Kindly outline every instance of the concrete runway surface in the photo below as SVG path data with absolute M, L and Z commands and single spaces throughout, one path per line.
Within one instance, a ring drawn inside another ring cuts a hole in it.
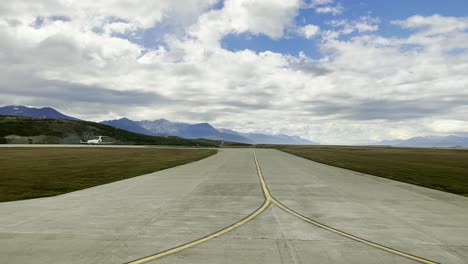
M 208 241 L 155 260 L 151 263 L 354 263 L 419 263 L 414 260 L 361 243 L 311 224 L 271 204 L 249 222 L 242 223 L 243 219 L 262 206 L 266 200 L 259 178 L 252 149 L 220 149 L 218 154 L 200 161 L 170 169 L 55 197 L 0 203 L 0 263 L 125 263 L 197 240 L 240 221 L 241 225 L 233 230 Z M 468 198 L 320 164 L 275 150 L 257 149 L 255 153 L 265 181 L 272 196 L 287 207 L 306 217 L 366 240 L 436 262 L 445 263 L 468 263 Z

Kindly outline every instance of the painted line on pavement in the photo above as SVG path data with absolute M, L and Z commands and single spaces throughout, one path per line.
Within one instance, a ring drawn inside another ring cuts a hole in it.
M 273 204 L 274 204 L 286 212 L 294 216 L 295 216 L 304 221 L 334 233 L 348 238 L 367 245 L 407 258 L 417 261 L 421 263 L 430 264 L 439 264 L 433 261 L 416 256 L 376 243 L 359 237 L 326 225 L 306 217 L 303 215 L 291 209 L 284 205 L 275 198 L 270 195 Z M 263 180 L 262 183 L 264 183 L 268 191 L 268 189 L 262 174 L 261 173 L 259 165 L 254 151 L 254 155 L 258 171 L 259 169 L 259 174 Z
M 139 264 L 144 263 L 158 259 L 194 246 L 200 244 L 229 232 L 243 225 L 256 217 L 266 210 L 270 206 L 272 202 L 272 198 L 260 170 L 256 157 L 255 158 L 257 172 L 265 199 L 261 207 L 257 209 L 249 215 L 241 220 L 229 226 L 211 234 L 204 237 L 182 245 L 147 256 L 127 263 L 130 264 Z
M 334 233 L 378 249 L 426 264 L 438 264 L 438 263 L 394 249 L 379 244 L 359 237 L 326 225 L 311 219 L 287 207 L 277 200 L 271 195 L 260 168 L 255 152 L 253 151 L 257 172 L 265 199 L 261 207 L 260 207 L 243 219 L 225 228 L 204 237 L 182 245 L 166 250 L 127 263 L 130 264 L 140 264 L 155 260 L 200 244 L 229 232 L 243 225 L 256 217 L 262 213 L 273 203 L 281 209 L 290 214 L 297 217 L 302 220 L 309 223 Z
M 299 218 L 304 221 L 334 233 L 351 239 L 364 244 L 398 255 L 407 258 L 423 263 L 428 264 L 438 264 L 436 262 L 416 256 L 385 246 L 379 244 L 362 238 L 356 236 L 326 225 L 306 217 L 302 215 L 287 207 L 274 198 L 272 198 L 272 203 L 288 213 Z

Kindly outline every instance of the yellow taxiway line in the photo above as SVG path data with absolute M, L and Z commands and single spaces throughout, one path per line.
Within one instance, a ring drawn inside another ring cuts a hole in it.
M 334 233 L 354 240 L 376 248 L 407 258 L 423 263 L 428 264 L 438 264 L 435 262 L 419 257 L 397 250 L 367 240 L 328 226 L 326 225 L 306 217 L 298 213 L 284 205 L 274 198 L 270 194 L 262 174 L 254 151 L 254 156 L 257 167 L 258 173 L 261 178 L 261 183 L 266 185 L 262 188 L 266 189 L 269 196 L 271 200 L 271 202 L 286 212 L 297 217 L 302 220 L 309 223 Z
M 199 239 L 193 241 L 170 249 L 148 256 L 127 263 L 130 264 L 139 264 L 144 263 L 158 259 L 166 256 L 200 244 L 229 232 L 243 225 L 256 217 L 264 211 L 270 206 L 272 202 L 272 198 L 265 182 L 258 163 L 256 157 L 255 158 L 258 176 L 261 184 L 262 189 L 265 199 L 263 203 L 259 208 L 243 219 L 225 228 Z
M 263 202 L 263 205 L 247 217 L 240 221 L 228 227 L 211 234 L 202 238 L 193 241 L 183 245 L 175 247 L 171 249 L 160 252 L 134 261 L 128 262 L 132 264 L 137 264 L 144 263 L 161 258 L 166 256 L 200 244 L 229 232 L 237 228 L 253 219 L 264 211 L 271 204 L 271 200 Z
M 417 261 L 421 263 L 430 264 L 438 264 L 435 262 L 416 256 L 394 249 L 381 245 L 353 235 L 331 227 L 311 219 L 304 216 L 296 212 L 282 204 L 274 198 L 272 198 L 272 203 L 276 205 L 280 208 L 288 213 L 297 217 L 304 221 L 334 233 L 354 240 L 376 248 L 398 255 L 404 257 Z
M 269 196 L 271 200 L 271 202 L 286 212 L 297 217 L 302 220 L 309 223 L 329 231 L 334 233 L 354 240 L 376 248 L 407 258 L 423 263 L 428 264 L 438 264 L 435 262 L 419 257 L 397 250 L 367 240 L 328 226 L 326 225 L 306 217 L 298 213 L 284 205 L 277 200 L 272 196 L 270 194 L 260 169 L 259 164 L 254 151 L 254 157 L 257 167 L 258 173 L 261 179 L 261 182 L 266 186 L 262 186 L 262 188 L 266 189 Z
M 266 210 L 272 203 L 279 207 L 281 209 L 290 214 L 295 216 L 304 221 L 329 231 L 334 233 L 373 247 L 394 254 L 426 264 L 439 264 L 436 262 L 432 261 L 416 256 L 394 249 L 379 244 L 342 231 L 326 225 L 306 217 L 298 213 L 284 205 L 274 198 L 270 193 L 267 185 L 261 171 L 255 152 L 253 151 L 257 172 L 265 199 L 263 205 L 240 221 L 233 224 L 227 227 L 202 238 L 193 241 L 152 255 L 133 261 L 127 263 L 132 264 L 139 264 L 144 263 L 161 258 L 165 256 L 169 255 L 200 244 L 229 232 L 243 225 L 256 217 Z

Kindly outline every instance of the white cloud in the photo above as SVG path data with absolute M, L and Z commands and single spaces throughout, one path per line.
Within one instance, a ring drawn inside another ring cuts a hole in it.
M 103 29 L 105 33 L 105 34 L 109 35 L 116 34 L 124 34 L 135 31 L 138 29 L 133 24 L 122 22 L 112 22 L 114 23 L 109 23 L 104 26 Z
M 90 28 L 103 26 L 103 24 L 116 20 L 130 24 L 137 28 L 150 28 L 156 23 L 160 22 L 169 15 L 174 15 L 181 19 L 185 16 L 196 15 L 206 10 L 206 8 L 215 4 L 218 0 L 198 0 L 194 1 L 172 0 L 153 1 L 151 0 L 141 0 L 137 2 L 129 0 L 110 0 L 96 1 L 92 0 L 70 1 L 48 0 L 34 2 L 23 0 L 2 2 L 0 12 L 0 18 L 18 20 L 25 24 L 33 23 L 37 17 L 64 16 L 78 22 L 80 26 Z
M 438 15 L 427 16 L 429 17 L 413 16 L 405 20 L 392 21 L 392 23 L 407 29 L 412 29 L 417 31 L 407 39 L 407 44 L 419 45 L 427 49 L 430 48 L 438 50 L 440 52 L 449 52 L 455 49 L 462 49 L 467 47 L 466 37 L 468 29 L 468 17 L 445 17 Z M 441 45 L 443 41 L 443 46 L 438 47 L 436 44 Z
M 355 27 L 357 31 L 361 33 L 364 32 L 373 32 L 378 30 L 379 29 L 378 25 L 364 22 L 358 22 L 360 23 L 356 23 Z
M 294 18 L 302 3 L 298 0 L 286 1 L 279 0 L 267 1 L 241 0 L 228 0 L 224 2 L 224 7 L 220 10 L 213 10 L 202 15 L 199 19 L 198 23 L 192 26 L 190 30 L 191 35 L 207 44 L 216 46 L 221 38 L 228 34 L 238 34 L 248 32 L 255 34 L 264 34 L 274 39 L 282 37 L 286 27 L 291 26 Z
M 323 14 L 331 14 L 335 16 L 343 13 L 344 9 L 343 5 L 339 4 L 336 5 L 322 6 L 315 7 L 315 12 Z
M 456 133 L 462 131 L 468 131 L 468 121 L 447 119 L 445 120 L 437 120 L 430 123 L 429 126 L 435 131 L 443 133 Z
M 433 23 L 417 30 L 406 38 L 389 38 L 365 35 L 355 37 L 348 41 L 330 39 L 322 45 L 323 51 L 330 54 L 330 60 L 326 65 L 333 72 L 327 76 L 334 86 L 333 92 L 347 97 L 340 101 L 337 96 L 324 96 L 322 108 L 316 107 L 315 112 L 329 115 L 335 120 L 345 119 L 356 120 L 358 126 L 369 127 L 369 123 L 363 124 L 363 120 L 373 120 L 374 127 L 380 127 L 377 136 L 369 135 L 368 130 L 362 133 L 368 138 L 382 138 L 395 136 L 408 137 L 417 135 L 459 133 L 465 131 L 462 125 L 467 121 L 468 111 L 463 102 L 468 99 L 468 93 L 465 88 L 468 84 L 468 79 L 462 73 L 468 70 L 468 65 L 464 62 L 468 57 L 467 51 L 453 56 L 447 56 L 446 49 L 455 47 L 464 48 L 468 47 L 468 33 L 462 30 L 465 18 L 455 19 L 447 16 L 445 22 L 440 16 L 437 23 Z M 452 23 L 460 25 L 441 30 L 440 25 Z M 414 23 L 413 17 L 398 24 Z M 406 50 L 414 46 L 418 47 L 417 51 Z M 457 126 L 453 125 L 453 118 L 458 118 Z M 427 32 L 440 32 L 437 37 Z M 391 124 L 391 128 L 385 129 L 386 124 Z M 414 122 L 422 125 L 413 127 Z M 437 126 L 423 124 L 433 124 L 436 120 Z M 433 21 L 432 17 L 427 17 L 428 21 Z M 314 100 L 318 105 L 322 101 Z M 440 128 L 447 125 L 446 129 Z
M 335 16 L 338 15 L 342 14 L 344 11 L 344 6 L 340 3 L 335 4 L 335 0 L 313 0 L 307 3 L 304 3 L 303 8 L 310 8 L 314 9 L 316 13 L 321 14 L 331 14 Z
M 373 32 L 377 31 L 379 28 L 378 24 L 380 23 L 380 19 L 375 17 L 367 16 L 361 16 L 359 19 L 350 21 L 345 19 L 335 20 L 331 20 L 328 24 L 334 28 L 339 28 L 333 32 L 336 32 L 335 37 L 342 35 L 346 35 L 350 34 L 354 32 L 362 33 Z
M 410 17 L 404 20 L 398 20 L 391 22 L 394 24 L 399 25 L 404 28 L 417 29 L 421 29 L 426 32 L 432 34 L 449 33 L 447 32 L 465 31 L 468 27 L 468 18 L 464 17 L 447 17 L 441 16 L 436 14 L 431 16 L 426 17 L 418 15 Z
M 312 6 L 323 5 L 330 4 L 334 3 L 334 0 L 312 0 L 310 4 Z
M 334 21 L 333 30 L 319 29 L 310 24 L 299 29 L 304 37 L 322 36 L 319 47 L 324 57 L 316 61 L 301 53 L 298 57 L 267 51 L 258 53 L 248 50 L 234 52 L 222 48 L 218 42 L 227 34 L 263 34 L 273 38 L 281 38 L 289 27 L 296 29 L 294 18 L 301 3 L 293 1 L 226 1 L 222 9 L 207 11 L 214 1 L 203 2 L 203 7 L 185 1 L 141 2 L 141 6 L 134 7 L 133 2 L 118 1 L 113 3 L 82 1 L 66 6 L 61 2 L 43 1 L 43 6 L 19 1 L 15 9 L 10 2 L 0 3 L 0 104 L 49 105 L 81 118 L 104 119 L 123 115 L 137 119 L 167 118 L 172 120 L 194 122 L 208 121 L 219 127 L 224 127 L 245 131 L 260 131 L 296 134 L 326 143 L 363 143 L 370 140 L 431 134 L 459 133 L 465 131 L 468 120 L 467 93 L 468 51 L 468 35 L 465 18 L 435 16 L 425 17 L 413 17 L 393 23 L 412 30 L 407 37 L 384 37 L 378 35 L 378 19 L 365 16 L 356 21 Z M 129 40 L 114 36 L 151 28 L 155 23 L 164 24 L 174 18 L 168 14 L 185 17 L 186 22 L 179 24 L 187 35 L 165 32 L 164 43 L 150 50 Z M 338 37 L 350 31 L 361 33 L 343 40 Z M 39 15 L 44 18 L 41 26 L 33 24 Z M 53 16 L 70 17 L 69 21 L 56 20 Z
M 320 32 L 320 28 L 318 26 L 310 24 L 307 25 L 299 28 L 298 31 L 301 35 L 307 39 L 310 39 L 314 37 Z

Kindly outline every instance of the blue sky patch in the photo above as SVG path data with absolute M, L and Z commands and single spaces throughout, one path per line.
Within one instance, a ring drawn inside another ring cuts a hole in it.
M 341 27 L 333 27 L 331 21 L 345 20 L 348 23 L 358 22 L 363 17 L 377 18 L 381 22 L 377 23 L 379 29 L 373 33 L 369 31 L 360 33 L 356 31 L 350 34 L 346 34 L 340 35 L 339 39 L 345 41 L 350 40 L 351 38 L 360 34 L 377 34 L 383 37 L 405 38 L 414 33 L 415 29 L 405 29 L 398 25 L 391 22 L 397 20 L 403 20 L 411 16 L 417 15 L 428 16 L 435 14 L 446 16 L 466 16 L 468 13 L 468 2 L 465 0 L 455 0 L 451 1 L 449 6 L 446 1 L 432 0 L 413 0 L 409 1 L 405 0 L 383 1 L 362 1 L 353 0 L 340 2 L 344 9 L 341 14 L 334 15 L 329 13 L 324 14 L 315 12 L 313 8 L 306 8 L 299 10 L 294 22 L 300 27 L 310 24 L 319 26 L 322 31 L 330 30 L 339 31 Z M 272 39 L 265 35 L 241 34 L 232 34 L 225 36 L 222 40 L 221 44 L 223 48 L 233 51 L 248 49 L 257 52 L 262 52 L 268 50 L 285 54 L 296 55 L 301 51 L 313 58 L 320 58 L 321 55 L 317 46 L 321 38 L 317 36 L 312 39 L 306 39 L 291 30 L 298 30 L 296 29 L 287 29 L 285 37 L 277 40 Z M 405 51 L 417 51 L 422 48 L 409 45 L 401 47 Z

